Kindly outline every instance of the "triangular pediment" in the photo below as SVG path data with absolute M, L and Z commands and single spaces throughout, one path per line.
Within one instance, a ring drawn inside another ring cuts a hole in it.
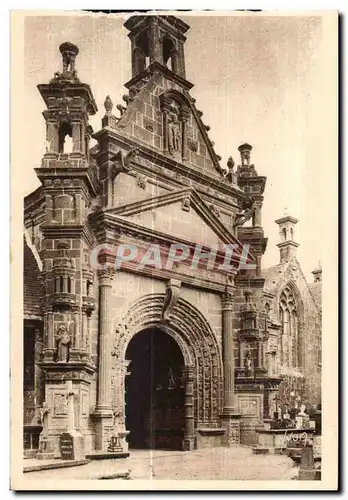
M 184 164 L 218 178 L 222 178 L 225 174 L 219 163 L 221 159 L 215 152 L 213 144 L 208 135 L 209 127 L 202 122 L 202 112 L 195 107 L 195 99 L 190 96 L 188 88 L 171 76 L 175 76 L 166 68 L 154 63 L 145 71 L 142 79 L 132 80 L 126 84 L 130 91 L 131 98 L 120 119 L 117 124 L 118 129 L 136 141 L 147 145 L 173 160 Z
M 202 199 L 195 189 L 187 188 L 182 190 L 176 191 L 171 193 L 108 210 L 107 213 L 117 216 L 118 219 L 125 219 L 136 224 L 158 232 L 167 234 L 172 237 L 191 242 L 196 245 L 198 244 L 204 247 L 224 248 L 225 244 L 236 244 L 236 256 L 241 254 L 242 245 L 237 239 L 225 226 Z

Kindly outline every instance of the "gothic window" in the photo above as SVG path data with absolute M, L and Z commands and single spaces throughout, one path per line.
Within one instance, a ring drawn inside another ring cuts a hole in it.
M 300 366 L 300 352 L 299 339 L 298 316 L 298 311 L 297 302 L 291 289 L 287 285 L 282 292 L 280 298 L 279 315 L 281 326 L 281 362 L 282 366 L 295 368 Z
M 286 241 L 287 237 L 287 233 L 286 228 L 284 228 L 282 229 L 283 241 Z

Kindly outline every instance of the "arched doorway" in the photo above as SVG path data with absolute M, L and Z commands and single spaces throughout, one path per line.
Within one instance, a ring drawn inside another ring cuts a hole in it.
M 185 387 L 182 371 L 184 364 L 184 358 L 178 345 L 172 337 L 159 328 L 149 328 L 139 332 L 130 340 L 126 352 L 126 359 L 130 361 L 128 368 L 129 374 L 126 378 L 126 427 L 130 432 L 128 439 L 131 448 L 165 449 L 174 449 L 181 450 L 183 445 L 185 421 L 184 415 Z

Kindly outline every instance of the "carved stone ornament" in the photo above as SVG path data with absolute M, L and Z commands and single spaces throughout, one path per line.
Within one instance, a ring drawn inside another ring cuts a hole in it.
M 195 141 L 192 139 L 188 139 L 188 149 L 194 152 L 197 152 L 198 150 L 198 145 L 197 141 Z
M 145 129 L 151 132 L 155 131 L 154 130 L 153 122 L 149 120 L 145 120 L 144 123 L 144 125 Z
M 110 97 L 111 96 L 107 95 L 104 102 L 104 107 L 107 115 L 111 115 L 112 114 L 113 106 L 113 102 Z
M 249 196 L 244 202 L 242 206 L 242 212 L 236 215 L 234 222 L 234 227 L 242 226 L 244 223 L 248 221 L 254 217 L 255 208 L 254 207 L 254 200 L 252 200 Z
M 143 176 L 141 174 L 137 174 L 136 179 L 136 183 L 138 187 L 145 190 L 146 188 L 147 183 L 147 179 Z
M 171 280 L 167 285 L 166 295 L 162 311 L 162 317 L 164 321 L 169 321 L 169 317 L 177 303 L 179 299 L 181 290 L 181 282 L 177 280 Z
M 190 211 L 190 199 L 189 197 L 185 197 L 182 202 L 182 210 L 188 212 Z
M 114 162 L 111 167 L 110 172 L 110 177 L 114 180 L 119 173 L 128 173 L 131 169 L 131 163 L 139 153 L 139 151 L 137 148 L 133 148 L 125 154 L 121 149 L 112 159 Z
M 213 204 L 211 204 L 210 207 L 211 211 L 213 212 L 216 217 L 220 217 L 220 211 L 218 207 Z

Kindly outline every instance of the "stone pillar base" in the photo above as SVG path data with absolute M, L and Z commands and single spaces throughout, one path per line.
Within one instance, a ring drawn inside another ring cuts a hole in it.
M 190 438 L 185 438 L 183 441 L 182 448 L 183 446 L 183 451 L 192 451 L 196 449 L 195 442 L 195 438 L 193 437 L 188 437 Z
M 37 453 L 35 458 L 42 460 L 52 459 L 55 458 L 54 446 L 51 440 L 46 436 L 41 436 L 40 434 L 39 443 L 39 450 Z
M 114 432 L 113 419 L 113 415 L 111 410 L 106 410 L 100 411 L 96 410 L 92 416 L 92 417 L 95 422 L 95 429 L 96 433 L 95 444 L 95 449 L 99 451 L 107 452 L 110 444 L 111 437 Z
M 240 414 L 234 413 L 232 414 L 226 414 L 222 415 L 222 424 L 225 429 L 225 433 L 222 438 L 222 442 L 223 446 L 227 446 L 228 447 L 240 444 Z

